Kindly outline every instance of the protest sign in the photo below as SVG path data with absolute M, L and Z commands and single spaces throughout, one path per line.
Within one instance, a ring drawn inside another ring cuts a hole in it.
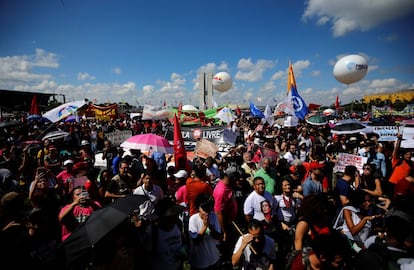
M 363 165 L 368 162 L 367 161 L 368 158 L 366 157 L 344 153 L 339 153 L 337 159 L 338 160 L 334 167 L 334 172 L 344 172 L 346 166 L 351 165 L 355 166 L 362 175 L 363 169 Z
M 197 156 L 204 158 L 211 157 L 215 157 L 218 150 L 216 145 L 212 142 L 206 139 L 201 139 L 197 142 L 196 147 L 194 153 Z

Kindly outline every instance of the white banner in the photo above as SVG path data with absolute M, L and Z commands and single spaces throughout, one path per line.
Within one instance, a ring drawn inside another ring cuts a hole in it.
M 363 165 L 368 162 L 367 161 L 368 158 L 357 155 L 354 155 L 346 153 L 339 153 L 337 159 L 339 161 L 335 164 L 334 168 L 334 172 L 344 172 L 346 166 L 351 165 L 356 166 L 359 171 L 362 175 L 363 169 Z
M 110 140 L 113 146 L 117 146 L 117 147 L 123 142 L 132 136 L 132 131 L 130 130 L 117 130 L 115 131 L 110 133 L 106 133 L 105 136 L 108 140 Z
M 368 126 L 371 127 L 373 130 L 373 132 L 379 135 L 379 141 L 395 141 L 397 138 L 397 136 L 399 128 L 398 126 Z
M 165 107 L 161 106 L 156 106 L 145 104 L 147 105 L 144 105 L 142 116 L 142 120 L 161 120 L 168 119 L 173 117 L 173 111 L 170 109 L 165 109 Z

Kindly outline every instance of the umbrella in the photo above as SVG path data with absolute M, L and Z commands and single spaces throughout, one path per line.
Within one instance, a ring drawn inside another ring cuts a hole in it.
M 309 124 L 318 126 L 325 125 L 328 123 L 326 117 L 319 115 L 314 115 L 305 120 Z
M 330 116 L 335 114 L 335 110 L 328 108 L 329 109 L 325 109 L 323 112 L 324 115 L 326 116 Z
M 15 120 L 5 120 L 0 122 L 0 128 L 14 127 L 17 126 L 22 125 L 22 122 Z
M 226 123 L 229 123 L 235 119 L 235 117 L 232 112 L 228 107 L 224 107 L 216 114 L 215 118 L 217 118 Z
M 90 251 L 90 249 L 109 233 L 129 217 L 133 210 L 138 209 L 141 204 L 148 200 L 148 197 L 143 195 L 130 195 L 126 197 L 117 199 L 113 204 L 110 204 L 103 208 L 95 211 L 91 214 L 85 222 L 76 229 L 72 233 L 59 247 L 59 250 L 65 258 L 65 263 L 69 264 L 81 258 Z
M 63 131 L 54 131 L 47 133 L 42 139 L 43 141 L 47 139 L 52 140 L 52 141 L 64 138 L 70 135 L 70 133 Z
M 30 122 L 36 121 L 41 122 L 50 122 L 50 120 L 46 118 L 39 115 L 34 114 L 27 116 L 27 118 L 26 119 Z
M 151 150 L 154 152 L 169 153 L 173 153 L 173 146 L 171 145 L 170 144 L 166 138 L 153 134 L 140 134 L 131 137 L 122 143 L 121 144 L 120 146 L 124 148 L 145 151 Z
M 352 134 L 366 131 L 366 126 L 358 121 L 356 120 L 350 119 L 346 119 L 348 120 L 344 120 L 336 124 L 334 128 L 331 131 L 332 133 L 341 135 L 342 134 Z

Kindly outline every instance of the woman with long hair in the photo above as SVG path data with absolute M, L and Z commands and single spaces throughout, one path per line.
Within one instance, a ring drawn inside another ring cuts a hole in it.
M 372 196 L 378 197 L 383 195 L 381 180 L 381 175 L 377 172 L 375 171 L 376 167 L 375 164 L 364 164 L 363 169 L 363 173 L 360 178 L 360 182 L 358 186 L 358 188 L 366 192 Z

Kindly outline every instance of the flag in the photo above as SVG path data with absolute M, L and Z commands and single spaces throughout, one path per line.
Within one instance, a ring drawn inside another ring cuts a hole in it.
M 33 95 L 31 103 L 31 105 L 29 113 L 31 115 L 40 115 L 39 106 L 38 108 L 37 99 L 37 95 Z
M 272 126 L 274 122 L 274 121 L 273 117 L 272 112 L 269 105 L 266 105 L 265 112 L 264 110 L 265 119 L 270 126 Z
M 308 109 L 306 104 L 302 97 L 298 93 L 294 75 L 293 70 L 291 63 L 289 64 L 288 85 L 288 93 L 291 93 L 293 105 L 296 117 L 303 120 L 308 112 Z
M 59 121 L 64 118 L 75 113 L 75 112 L 86 104 L 85 100 L 80 100 L 82 101 L 76 101 L 65 103 L 51 110 L 50 110 L 43 114 L 43 118 L 44 117 L 48 119 L 52 122 L 54 123 Z
M 250 102 L 250 110 L 252 115 L 257 118 L 265 118 L 265 115 L 260 110 L 260 108 L 259 110 L 251 100 Z
M 184 144 L 182 137 L 180 123 L 177 114 L 174 114 L 173 124 L 174 126 L 174 157 L 176 172 L 180 169 L 187 169 L 187 156 Z
M 284 100 L 277 104 L 275 111 L 276 116 L 277 114 L 278 113 L 282 113 L 282 112 L 288 115 L 295 115 L 294 107 L 293 105 L 291 92 L 290 90 Z
M 339 107 L 339 99 L 338 95 L 336 96 L 335 109 L 338 109 Z
M 241 111 L 239 105 L 238 104 L 236 110 L 236 114 L 239 118 L 241 115 Z

